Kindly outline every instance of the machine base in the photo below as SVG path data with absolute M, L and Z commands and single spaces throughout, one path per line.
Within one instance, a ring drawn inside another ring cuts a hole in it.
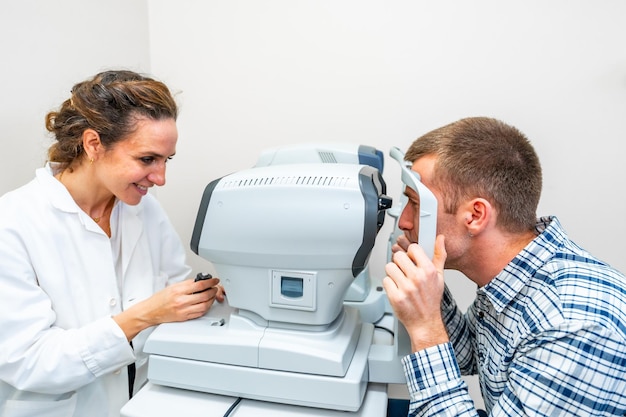
M 148 382 L 122 409 L 120 417 L 168 417 L 180 415 L 187 417 L 222 417 L 237 398 L 155 385 Z M 233 414 L 239 417 L 364 417 L 385 417 L 387 413 L 388 398 L 386 385 L 369 383 L 361 406 L 357 412 L 349 412 L 272 403 L 247 399 L 242 400 Z
M 154 384 L 210 393 L 246 398 L 277 403 L 346 411 L 357 411 L 361 406 L 368 382 L 368 354 L 373 336 L 373 326 L 363 323 L 356 350 L 345 375 L 341 377 L 301 373 L 232 365 L 177 358 L 152 354 L 149 360 L 148 380 Z

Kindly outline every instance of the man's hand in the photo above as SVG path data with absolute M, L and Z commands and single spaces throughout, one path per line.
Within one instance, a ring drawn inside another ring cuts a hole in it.
M 385 268 L 387 275 L 383 280 L 383 285 L 395 314 L 398 319 L 405 327 L 411 339 L 412 348 L 413 352 L 450 341 L 441 314 L 441 301 L 444 289 L 443 268 L 447 256 L 445 248 L 444 235 L 439 235 L 436 240 L 433 261 L 429 259 L 422 248 L 417 243 L 411 243 L 402 235 L 394 246 L 393 262 L 388 263 Z

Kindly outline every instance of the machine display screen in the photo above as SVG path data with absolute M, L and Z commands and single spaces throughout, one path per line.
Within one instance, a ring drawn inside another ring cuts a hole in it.
M 281 279 L 281 294 L 287 297 L 294 298 L 303 297 L 303 279 L 294 277 L 282 276 Z

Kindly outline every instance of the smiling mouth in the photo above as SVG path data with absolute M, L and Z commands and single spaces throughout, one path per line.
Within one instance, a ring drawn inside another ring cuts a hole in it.
M 149 187 L 148 186 L 144 186 L 136 183 L 134 185 L 139 189 L 142 191 L 147 191 Z

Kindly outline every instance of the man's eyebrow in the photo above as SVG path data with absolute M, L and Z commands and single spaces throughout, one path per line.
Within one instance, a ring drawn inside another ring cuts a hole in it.
M 420 198 L 418 193 L 416 191 L 415 194 L 413 196 L 409 195 L 406 190 L 402 193 L 410 200 L 418 200 L 418 202 Z

